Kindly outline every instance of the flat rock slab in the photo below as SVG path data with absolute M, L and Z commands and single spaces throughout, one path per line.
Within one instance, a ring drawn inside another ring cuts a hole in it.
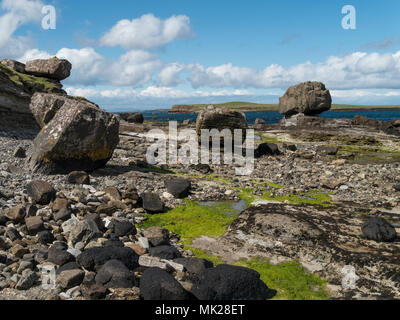
M 291 205 L 270 203 L 248 209 L 231 225 L 225 235 L 216 239 L 205 237 L 201 237 L 193 241 L 192 246 L 218 256 L 228 263 L 232 263 L 243 258 L 264 257 L 275 263 L 297 260 L 310 272 L 317 272 L 323 278 L 328 279 L 332 283 L 341 283 L 343 278 L 342 269 L 346 264 L 354 267 L 356 273 L 360 278 L 359 286 L 347 296 L 342 290 L 331 292 L 335 297 L 342 298 L 362 297 L 389 298 L 400 298 L 400 292 L 398 275 L 400 274 L 400 242 L 385 243 L 369 240 L 364 237 L 361 230 L 364 221 L 356 215 L 364 208 L 353 206 L 324 208 L 320 206 L 306 205 Z

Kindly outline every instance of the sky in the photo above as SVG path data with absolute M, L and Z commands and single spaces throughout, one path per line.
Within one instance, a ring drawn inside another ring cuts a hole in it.
M 322 81 L 331 92 L 335 104 L 400 104 L 400 0 L 352 0 L 343 1 L 299 0 L 220 0 L 216 1 L 172 0 L 107 0 L 0 0 L 0 58 L 9 58 L 24 61 L 55 56 L 69 60 L 73 64 L 71 77 L 63 81 L 64 89 L 71 95 L 84 96 L 110 111 L 168 108 L 175 104 L 202 103 L 218 103 L 232 101 L 246 101 L 262 103 L 277 103 L 288 87 L 304 81 Z M 55 9 L 55 29 L 48 28 L 50 22 L 46 5 Z M 349 4 L 355 11 L 341 11 Z M 343 22 L 353 28 L 344 28 Z

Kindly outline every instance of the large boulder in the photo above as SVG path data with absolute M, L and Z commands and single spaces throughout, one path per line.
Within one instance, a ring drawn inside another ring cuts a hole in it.
M 67 108 L 72 108 L 77 105 L 77 101 L 80 102 L 84 102 L 98 109 L 98 106 L 82 98 L 78 98 L 56 94 L 50 94 L 37 92 L 32 96 L 30 105 L 30 109 L 40 127 L 42 128 L 50 122 L 54 117 L 59 110 L 64 106 Z
M 59 109 L 51 120 L 39 133 L 33 143 L 33 147 L 30 155 L 28 159 L 30 167 L 34 172 L 38 172 L 46 174 L 67 174 L 73 171 L 91 171 L 103 167 L 112 156 L 114 150 L 119 142 L 119 122 L 117 117 L 102 110 L 88 101 L 75 98 L 65 98 L 64 104 Z M 54 112 L 47 112 L 45 116 L 39 112 L 40 121 L 44 123 L 49 119 Z
M 67 60 L 63 59 L 59 59 L 56 57 L 49 59 L 39 59 L 26 62 L 25 68 L 25 72 L 32 75 L 46 77 L 52 79 L 59 80 L 63 80 L 69 77 L 72 69 L 72 64 Z
M 167 272 L 159 268 L 154 267 L 146 270 L 143 274 L 141 278 L 140 285 L 140 289 L 141 295 L 144 300 L 153 300 L 157 301 L 162 300 L 195 300 L 192 294 L 186 291 L 178 281 L 171 275 Z
M 225 129 L 230 129 L 232 136 L 232 140 L 235 129 L 242 129 L 242 137 L 244 141 L 246 134 L 246 130 L 248 126 L 244 113 L 236 111 L 230 110 L 217 109 L 215 110 L 209 110 L 201 111 L 197 117 L 196 126 L 196 131 L 199 138 L 201 137 L 201 130 L 205 129 L 208 130 L 216 129 L 220 131 L 220 132 Z M 221 141 L 224 139 L 221 135 Z
M 260 274 L 254 270 L 242 267 L 227 265 L 220 265 L 215 268 L 209 268 L 205 269 L 193 287 L 191 292 L 200 300 L 265 300 L 270 297 L 270 290 L 260 279 Z
M 327 90 L 324 84 L 320 82 L 311 82 L 309 81 L 290 87 L 284 95 L 279 99 L 279 112 L 287 117 L 300 113 L 304 113 L 306 115 L 315 115 L 330 110 L 332 102 L 332 99 L 329 90 Z
M 124 263 L 118 260 L 110 260 L 101 267 L 98 272 L 95 278 L 96 283 L 102 285 L 107 288 L 132 288 L 135 284 L 135 278 L 133 273 L 126 267 Z
M 110 246 L 108 247 L 97 247 L 91 248 L 86 250 L 77 257 L 77 261 L 79 265 L 87 270 L 91 271 L 98 270 L 107 262 L 111 260 L 119 260 L 124 263 L 127 268 L 131 270 L 139 266 L 138 262 L 139 256 L 135 252 L 135 251 L 127 247 L 122 247 Z

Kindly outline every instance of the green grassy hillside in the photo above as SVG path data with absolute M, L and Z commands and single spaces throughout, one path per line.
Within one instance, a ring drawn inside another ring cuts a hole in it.
M 228 109 L 244 111 L 249 112 L 254 111 L 278 111 L 278 104 L 262 104 L 247 102 L 237 102 L 230 102 L 219 104 L 214 104 L 215 107 L 223 109 Z M 400 109 L 400 105 L 353 105 L 337 104 L 332 105 L 332 110 L 363 110 L 386 109 Z M 171 112 L 198 112 L 206 109 L 209 104 L 194 104 L 192 105 L 176 105 L 172 107 Z

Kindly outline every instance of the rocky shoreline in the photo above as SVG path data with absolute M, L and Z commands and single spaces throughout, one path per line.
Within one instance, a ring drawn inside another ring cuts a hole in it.
M 169 129 L 157 123 L 143 123 L 141 116 L 127 115 L 117 119 L 86 100 L 45 92 L 36 92 L 30 102 L 30 110 L 40 127 L 26 129 L 0 126 L 0 300 L 30 299 L 79 300 L 252 300 L 304 298 L 357 299 L 398 299 L 400 295 L 399 269 L 400 185 L 400 136 L 397 122 L 386 124 L 363 119 L 323 119 L 315 116 L 316 109 L 297 110 L 311 115 L 296 115 L 274 126 L 256 122 L 255 169 L 249 176 L 235 176 L 235 164 L 210 165 L 151 165 L 146 162 L 146 151 L 150 145 L 146 133 L 153 129 Z M 227 126 L 231 128 L 246 127 L 244 116 L 236 112 L 209 110 L 199 118 L 197 129 Z M 297 296 L 290 292 L 298 285 L 291 277 L 284 286 L 267 275 L 269 269 L 281 270 L 283 263 L 299 262 L 295 270 L 307 280 Z M 353 267 L 358 278 L 355 287 L 343 287 L 346 267 Z M 40 73 L 46 63 L 41 61 L 34 73 Z M 179 127 L 195 129 L 195 124 L 185 123 Z M 314 104 L 325 110 L 327 101 Z M 326 91 L 319 85 L 324 98 Z

